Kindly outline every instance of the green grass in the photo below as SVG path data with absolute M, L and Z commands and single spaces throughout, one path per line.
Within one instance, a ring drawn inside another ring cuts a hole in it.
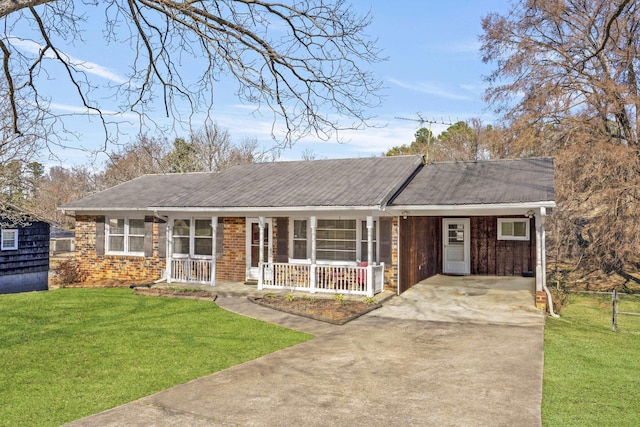
M 59 425 L 118 405 L 258 357 L 309 339 L 309 335 L 226 312 L 210 302 L 179 299 L 136 296 L 128 289 L 62 289 L 54 291 L 0 296 L 0 426 L 34 425 Z
M 563 310 L 561 320 L 548 318 L 545 329 L 545 354 L 542 413 L 544 426 L 640 426 L 640 334 L 640 317 L 620 315 L 618 324 L 619 329 L 626 332 L 611 332 L 611 297 L 571 296 L 568 306 Z M 619 311 L 640 312 L 640 297 L 626 296 L 621 300 Z

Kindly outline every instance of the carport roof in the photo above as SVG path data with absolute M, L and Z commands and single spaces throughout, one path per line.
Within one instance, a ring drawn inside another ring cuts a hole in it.
M 554 186 L 554 164 L 552 158 L 525 158 L 515 159 L 468 162 L 446 162 L 429 164 L 420 170 L 402 191 L 390 202 L 390 206 L 419 206 L 430 205 L 434 206 L 502 204 L 549 202 L 555 201 Z

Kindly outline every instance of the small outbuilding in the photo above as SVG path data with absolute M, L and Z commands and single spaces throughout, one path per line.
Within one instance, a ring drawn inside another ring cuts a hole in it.
M 48 290 L 49 255 L 50 223 L 14 206 L 8 206 L 9 211 L 0 211 L 0 294 Z

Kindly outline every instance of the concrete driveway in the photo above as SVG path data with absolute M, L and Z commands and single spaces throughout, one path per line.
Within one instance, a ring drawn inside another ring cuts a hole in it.
M 395 298 L 383 307 L 343 326 L 336 326 L 273 311 L 247 302 L 246 298 L 221 297 L 218 304 L 234 311 L 316 334 L 316 338 L 301 344 L 69 424 L 73 426 L 353 426 L 539 426 L 543 367 L 543 318 L 524 307 L 525 320 L 521 326 L 515 319 L 521 315 L 518 302 L 511 306 L 511 316 L 503 314 L 501 321 L 483 316 L 472 318 L 464 314 L 464 304 L 452 304 L 458 308 L 458 320 L 436 320 L 431 297 L 444 298 L 435 283 L 425 282 Z M 471 299 L 480 306 L 479 297 L 499 288 L 496 283 L 493 289 L 469 286 L 450 291 L 462 301 Z M 496 298 L 496 305 L 477 312 L 503 311 L 502 298 Z
M 534 307 L 535 295 L 535 279 L 519 277 L 473 276 L 454 276 L 436 275 L 417 284 L 387 304 L 376 314 L 395 318 L 446 322 L 530 326 L 541 325 L 544 321 L 544 314 Z

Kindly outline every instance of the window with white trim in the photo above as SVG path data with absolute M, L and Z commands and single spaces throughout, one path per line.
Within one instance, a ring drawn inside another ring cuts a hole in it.
M 212 243 L 213 239 L 211 219 L 199 219 L 188 218 L 184 219 L 174 219 L 172 235 L 173 241 L 173 255 L 188 256 L 196 258 L 212 258 Z
M 336 219 L 318 218 L 316 232 L 316 260 L 320 262 L 348 262 L 367 261 L 368 237 L 367 223 L 366 219 Z M 291 219 L 289 237 L 290 259 L 295 261 L 308 260 L 311 256 L 311 241 L 310 222 L 306 219 Z M 378 243 L 378 222 L 373 221 L 373 259 L 377 261 Z
M 308 233 L 308 220 L 304 219 L 299 220 L 293 220 L 293 232 L 292 234 L 293 246 L 292 259 L 309 259 L 307 239 Z
M 0 250 L 18 250 L 18 229 L 2 229 L 0 236 Z
M 173 246 L 173 254 L 180 255 L 190 255 L 190 239 L 191 219 L 176 219 L 174 221 L 172 234 Z
M 106 253 L 115 254 L 144 255 L 144 244 L 145 224 L 143 218 L 108 218 L 105 229 L 106 237 Z
M 212 253 L 212 236 L 213 238 L 211 219 L 206 220 L 204 219 L 194 219 L 194 255 L 199 256 L 207 256 L 211 257 Z
M 353 219 L 318 219 L 317 223 L 316 240 L 316 257 L 318 260 L 331 261 L 351 261 L 355 262 L 357 259 L 357 220 Z
M 498 240 L 518 240 L 527 241 L 530 239 L 529 232 L 529 219 L 499 218 L 498 221 Z

